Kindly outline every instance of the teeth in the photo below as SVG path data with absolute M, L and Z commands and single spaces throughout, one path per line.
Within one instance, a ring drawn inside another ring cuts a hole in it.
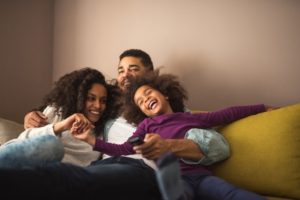
M 89 111 L 93 114 L 99 115 L 101 113 L 98 111 Z
M 156 102 L 157 101 L 154 100 L 150 101 L 148 108 L 149 106 L 149 109 L 153 109 L 156 103 Z
M 130 81 L 126 80 L 124 82 L 125 87 L 126 85 L 127 87 L 130 83 Z

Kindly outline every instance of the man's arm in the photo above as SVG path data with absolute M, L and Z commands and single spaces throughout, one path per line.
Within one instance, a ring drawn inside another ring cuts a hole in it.
M 134 149 L 137 153 L 141 153 L 144 157 L 148 159 L 155 160 L 162 156 L 164 154 L 168 152 L 172 152 L 173 153 L 178 157 L 188 159 L 186 160 L 196 161 L 200 160 L 204 155 L 200 148 L 199 147 L 193 140 L 187 139 L 163 139 L 157 134 L 151 133 L 153 134 L 147 134 L 144 139 L 145 144 L 139 145 L 134 147 Z
M 185 138 L 193 140 L 199 147 L 202 151 L 204 155 L 201 159 L 195 162 L 194 160 L 190 160 L 186 158 L 182 158 L 183 162 L 187 163 L 188 164 L 192 164 L 211 165 L 215 163 L 226 159 L 229 158 L 230 154 L 230 148 L 229 144 L 224 136 L 213 129 L 206 129 L 192 128 L 186 133 Z
M 141 153 L 145 157 L 149 159 L 156 160 L 164 154 L 168 152 L 171 152 L 181 159 L 184 163 L 192 164 L 211 165 L 217 162 L 227 159 L 230 155 L 230 150 L 229 145 L 225 138 L 219 133 L 214 130 L 198 129 L 195 128 L 190 130 L 186 134 L 185 139 L 163 139 L 157 134 L 147 134 L 144 140 L 145 142 L 144 144 L 134 147 L 137 153 Z

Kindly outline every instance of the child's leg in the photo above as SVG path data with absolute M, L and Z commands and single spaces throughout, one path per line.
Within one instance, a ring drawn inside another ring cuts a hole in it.
M 189 184 L 184 183 L 181 178 L 179 165 L 178 160 L 173 154 L 167 154 L 158 160 L 157 165 L 158 169 L 156 171 L 156 176 L 158 183 L 160 191 L 164 200 L 181 200 L 192 199 L 193 197 L 193 193 L 192 189 L 187 185 Z
M 44 164 L 48 162 L 61 161 L 64 154 L 64 150 L 63 145 L 59 139 L 52 135 L 41 135 L 43 136 L 38 136 L 26 139 L 21 140 L 17 140 L 11 141 L 6 143 L 0 147 L 0 168 L 23 168 L 39 166 Z
M 226 200 L 265 200 L 267 199 L 257 194 L 237 187 L 229 183 L 222 179 L 215 176 L 205 176 L 201 181 L 197 187 L 197 193 L 196 195 L 198 198 L 210 200 L 217 200 L 221 199 Z

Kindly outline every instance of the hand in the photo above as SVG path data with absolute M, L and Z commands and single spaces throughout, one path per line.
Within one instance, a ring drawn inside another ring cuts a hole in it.
M 72 134 L 80 134 L 87 131 L 88 130 L 93 129 L 94 127 L 94 125 L 82 114 L 75 114 L 75 118 L 72 124 L 71 130 Z
M 267 111 L 271 111 L 279 108 L 280 107 L 275 107 L 267 105 L 265 105 L 266 112 Z
M 144 142 L 143 144 L 135 146 L 133 148 L 136 152 L 137 153 L 141 154 L 146 158 L 151 160 L 155 160 L 162 156 L 164 154 L 169 151 L 169 146 L 167 140 L 162 139 L 159 134 L 151 133 L 149 133 L 145 135 Z
M 55 123 L 53 127 L 55 134 L 58 134 L 62 132 L 67 130 L 71 130 L 71 132 L 76 133 L 76 134 L 81 133 L 87 130 L 88 129 L 93 128 L 93 127 L 92 123 L 82 114 L 80 113 L 76 113 L 59 122 Z
M 96 137 L 92 132 L 92 128 L 88 128 L 86 129 L 82 132 L 78 132 L 73 130 L 73 128 L 71 128 L 71 132 L 73 136 L 74 137 L 78 139 L 88 143 L 89 144 L 94 147 L 96 142 Z
M 48 124 L 47 119 L 47 118 L 42 112 L 38 111 L 33 111 L 28 113 L 27 113 L 24 118 L 24 128 L 26 129 L 31 128 L 35 128 L 44 126 Z

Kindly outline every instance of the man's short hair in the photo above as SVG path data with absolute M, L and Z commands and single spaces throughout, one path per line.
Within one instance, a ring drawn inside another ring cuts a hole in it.
M 140 58 L 142 63 L 145 67 L 146 68 L 149 70 L 153 71 L 154 70 L 153 63 L 150 56 L 145 52 L 139 49 L 129 49 L 125 51 L 119 56 L 119 60 L 123 59 L 125 57 L 133 57 Z

